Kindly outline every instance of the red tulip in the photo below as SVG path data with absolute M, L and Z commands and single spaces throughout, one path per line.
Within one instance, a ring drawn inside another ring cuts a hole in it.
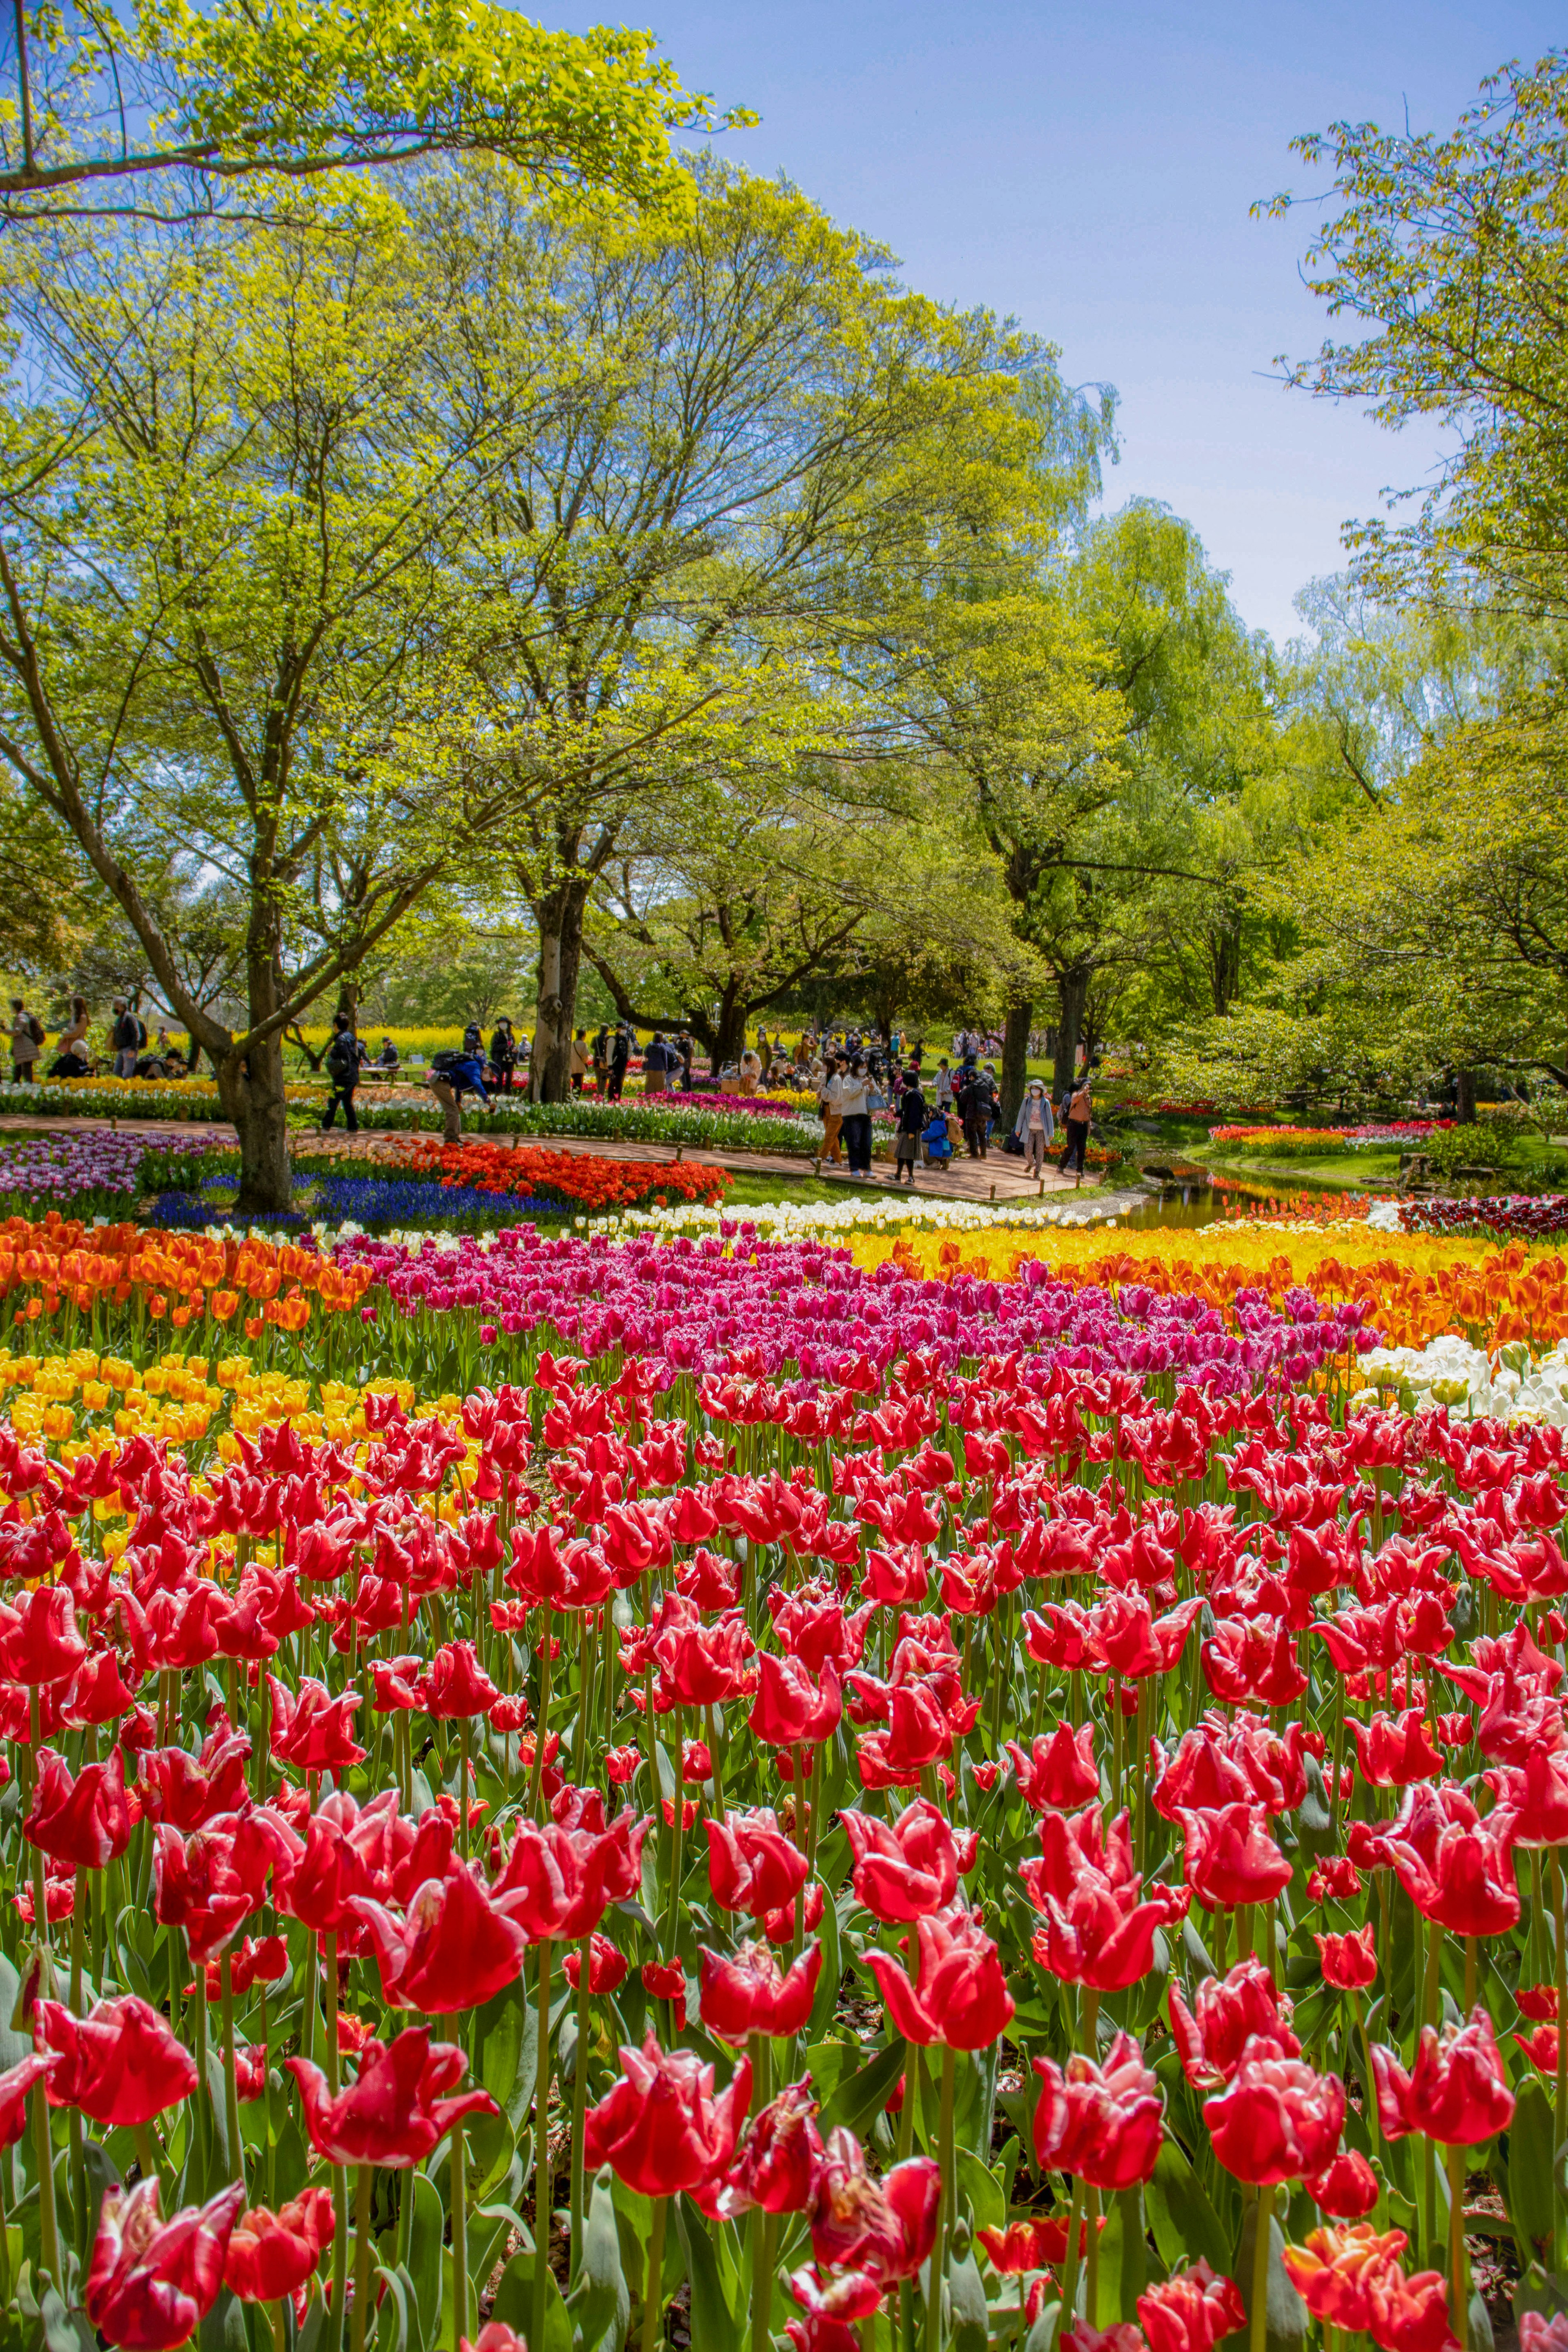
M 75 1604 L 70 1591 L 61 1585 L 40 1585 L 24 1596 L 15 1612 L 7 1611 L 0 1621 L 0 1678 L 31 1686 L 52 1684 L 74 1675 L 86 1658 L 88 1646 L 77 1629 Z
M 936 1807 L 921 1798 L 907 1805 L 891 1825 L 850 1807 L 840 1810 L 839 1820 L 849 1838 L 853 1858 L 853 1886 L 858 1900 L 884 1924 L 906 1924 L 949 1906 L 956 1896 L 959 1876 L 965 1864 L 949 1823 Z
M 829 2134 L 825 2158 L 818 2171 L 809 2215 L 815 2258 L 821 2266 L 863 2271 L 884 2285 L 916 2274 L 934 2245 L 941 2191 L 940 2168 L 928 2158 L 908 2158 L 877 2179 L 868 2173 L 861 2146 L 851 2132 L 839 2127 Z
M 1191 1900 L 1189 1889 L 1152 1885 L 1147 1899 L 1140 1899 L 1143 1880 L 1133 1869 L 1128 1814 L 1119 1815 L 1107 1839 L 1097 1807 L 1071 1820 L 1048 1811 L 1041 1827 L 1042 1856 L 1021 1866 L 1022 1882 L 1045 1922 L 1032 1941 L 1035 1959 L 1057 1976 L 1103 1991 L 1124 1990 L 1148 1973 L 1153 1959 L 1153 1937 L 1158 1929 L 1184 1916 Z
M 1185 1845 L 1184 1864 L 1186 1879 L 1200 1902 L 1208 1909 L 1255 1905 L 1270 1901 L 1289 1883 L 1292 1866 L 1270 1836 L 1268 1815 L 1262 1808 L 1238 1801 L 1205 1814 L 1184 1810 L 1180 1817 Z
M 874 2316 L 884 2291 L 882 2281 L 864 2271 L 840 2271 L 825 2283 L 819 2270 L 803 2267 L 790 2275 L 791 2292 L 807 2315 L 804 2322 L 787 2321 L 784 2329 L 795 2352 L 861 2352 L 855 2323 Z
M 1534 2026 L 1528 2036 L 1516 2033 L 1513 2039 L 1541 2073 L 1551 2077 L 1555 2077 L 1560 2043 L 1559 2030 L 1555 2024 L 1541 2023 Z
M 769 1746 L 817 1745 L 830 1737 L 841 1719 L 842 1706 L 838 1673 L 830 1661 L 815 1675 L 801 1662 L 765 1651 L 759 1659 L 757 1695 L 748 1721 L 759 1740 Z
M 143 1999 L 129 1994 L 100 2000 L 85 2019 L 79 2019 L 61 2002 L 40 1999 L 34 2012 L 34 2031 L 41 2050 L 56 2055 L 47 2090 L 50 2105 L 77 2107 L 103 2126 L 142 2126 L 188 2095 L 199 2079 L 195 2060 L 172 2032 L 165 2019 Z
M 815 2120 L 816 2105 L 808 2076 L 786 2088 L 752 2120 L 719 2196 L 716 2210 L 721 2218 L 730 2219 L 756 2207 L 770 2213 L 803 2212 L 811 2202 L 818 2168 L 826 2152 Z
M 247 1800 L 246 1768 L 252 1750 L 248 1738 L 220 1733 L 206 1739 L 197 1759 L 174 1747 L 153 1750 L 142 1758 L 140 1785 L 143 1810 L 150 1820 L 168 1822 L 185 1834 L 200 1828 L 218 1815 L 237 1811 Z
M 187 2339 L 216 2301 L 221 2283 L 229 2238 L 246 2191 L 240 2183 L 226 2189 L 201 2208 L 186 2208 L 163 2223 L 159 2218 L 159 2185 L 155 2179 L 141 2181 L 129 2191 L 110 2188 L 102 2202 L 83 2299 L 89 2322 L 125 2352 L 171 2352 Z
M 1144 2064 L 1141 2049 L 1131 2035 L 1119 2032 L 1102 2066 L 1079 2053 L 1069 2057 L 1065 2071 L 1047 2057 L 1032 2062 L 1042 2084 L 1033 2124 L 1037 2155 L 1042 2169 L 1064 2170 L 1102 2189 L 1121 2189 L 1152 2178 L 1163 2137 L 1163 2102 L 1154 2075 Z
M 1407 2074 L 1394 2053 L 1374 2043 L 1371 2053 L 1382 2131 L 1390 2140 L 1416 2130 L 1449 2147 L 1475 2145 L 1507 2128 L 1515 2108 L 1489 2013 L 1478 2005 L 1466 2026 L 1423 2027 L 1413 2072 Z
M 651 1999 L 670 2002 L 672 2010 L 674 2032 L 678 2034 L 684 2031 L 687 2021 L 686 1979 L 683 1964 L 678 1959 L 668 1963 L 647 1962 L 641 1967 L 640 1977 L 644 1990 Z
M 1362 1989 L 1374 1981 L 1377 1969 L 1373 1926 L 1370 1922 L 1359 1931 L 1314 1935 L 1319 1948 L 1324 1982 L 1341 1990 Z
M 350 1726 L 360 1701 L 360 1693 L 351 1688 L 334 1698 L 314 1677 L 302 1677 L 296 1695 L 268 1674 L 267 1677 L 271 1710 L 271 1748 L 274 1755 L 305 1775 L 341 1770 L 363 1760 L 366 1751 L 355 1743 Z
M 1247 2323 L 1247 2311 L 1239 2288 L 1229 2277 L 1218 2273 L 1201 2257 L 1186 2271 L 1175 2273 L 1137 2297 L 1137 2311 L 1151 2352 L 1208 2352 L 1220 2338 L 1242 2328 Z
M 1427 1917 L 1460 1935 L 1490 1936 L 1508 1932 L 1518 1921 L 1521 1905 L 1511 1858 L 1513 1815 L 1501 1806 L 1482 1821 L 1466 1792 L 1455 1785 L 1419 1783 L 1407 1790 L 1397 1817 L 1384 1832 L 1370 1828 L 1358 1842 L 1371 1862 L 1392 1867 L 1409 1897 Z
M 288 1871 L 276 1874 L 273 1898 L 277 1907 L 318 1934 L 337 1933 L 355 1919 L 349 1906 L 353 1898 L 373 1896 L 373 1879 L 350 1832 L 323 1811 L 310 1818 L 304 1852 Z
M 1205 2101 L 1203 2112 L 1217 2158 L 1236 2178 L 1262 2186 L 1323 2173 L 1338 2150 L 1346 2106 L 1343 2084 L 1337 2076 L 1322 2076 L 1299 2059 L 1244 2055 L 1225 2089 Z
M 416 1890 L 402 1920 L 379 1903 L 355 1895 L 348 1908 L 367 1928 L 377 1957 L 384 1999 L 396 2007 L 447 2015 L 485 2002 L 520 1976 L 528 1939 L 522 1928 L 484 1887 L 473 1869 L 454 1864 L 443 1879 L 428 1879 Z
M 1099 1800 L 1100 1778 L 1093 1759 L 1094 1727 L 1087 1722 L 1077 1730 L 1063 1720 L 1049 1738 L 1037 1737 L 1028 1756 L 1013 1741 L 1006 1742 L 1019 1791 L 1032 1810 L 1070 1811 Z
M 813 1939 L 784 1975 L 771 1948 L 764 1943 L 746 1942 L 731 1956 L 724 1958 L 701 1946 L 701 2019 L 710 2031 L 726 2042 L 741 2046 L 753 2032 L 782 2039 L 800 2033 L 812 2010 L 823 1959 L 821 1945 Z
M 332 2098 L 321 2068 L 300 2057 L 286 2060 L 300 2086 L 308 2131 L 318 2154 L 330 2163 L 350 2166 L 367 2164 L 406 2168 L 424 2162 L 454 2123 L 469 2113 L 498 2114 L 491 2095 L 477 2086 L 457 2096 L 447 2096 L 467 2070 L 466 2053 L 456 2044 L 432 2043 L 426 2027 L 405 2028 L 388 2046 L 373 2038 L 363 2045 L 356 2081 Z
M 307 2188 L 274 2213 L 260 2205 L 248 2208 L 235 2223 L 224 2268 L 224 2282 L 244 2301 L 275 2302 L 294 2294 L 315 2270 L 321 2254 L 334 2238 L 335 2221 L 331 2191 L 326 2187 Z
M 0 2149 L 13 2145 L 27 2126 L 30 2112 L 30 2095 L 38 2081 L 46 2076 L 56 2062 L 49 2055 L 37 2053 L 27 2055 L 0 2075 Z
M 572 1819 L 559 1818 L 541 1826 L 526 1821 L 519 1828 L 505 1865 L 490 1891 L 496 1908 L 531 1940 L 554 1939 L 578 1943 L 596 1929 L 609 1904 L 631 1898 L 640 1885 L 641 1849 L 648 1824 L 626 1809 L 606 1825 L 596 1797 Z M 552 1806 L 565 1816 L 576 1801 L 563 1789 Z
M 1065 2248 L 1065 2232 L 1056 2232 L 1046 2221 L 1031 2220 L 1013 2222 L 1003 2228 L 978 2228 L 973 2234 L 993 2269 L 1001 2276 L 1021 2276 L 1037 2270 L 1060 2258 Z M 1057 2244 L 1058 2234 L 1063 2237 L 1063 2245 Z
M 625 1979 L 629 1964 L 625 1955 L 605 1937 L 595 1932 L 590 1939 L 589 1977 L 588 1990 L 592 1995 L 612 1994 Z M 581 1955 L 574 1949 L 565 1956 L 563 1966 L 566 1978 L 574 1990 L 580 1985 Z
M 709 1844 L 710 1884 L 715 1902 L 725 1911 L 744 1911 L 755 1918 L 793 1905 L 809 1873 L 805 1857 L 781 1829 L 773 1809 L 760 1808 L 749 1812 L 731 1811 L 722 1823 L 710 1816 L 703 1821 Z
M 486 1714 L 501 1693 L 479 1664 L 471 1641 L 456 1641 L 435 1651 L 425 1681 L 422 1704 L 426 1714 L 445 1719 L 468 1717 Z
M 939 2042 L 955 2050 L 978 2050 L 994 2043 L 1014 2015 L 1016 2004 L 1007 1990 L 995 1943 L 979 1927 L 980 1915 L 959 1904 L 947 1912 L 921 1917 L 915 1927 L 919 1947 L 919 1972 L 913 1985 L 904 1969 L 886 1952 L 868 1951 L 865 1962 L 876 1979 L 895 2031 L 925 2047 Z
M 1350 1724 L 1363 1780 L 1375 1787 L 1405 1786 L 1432 1778 L 1442 1770 L 1442 1757 L 1433 1745 L 1426 1717 L 1421 1710 L 1412 1708 L 1395 1719 L 1380 1711 L 1366 1727 L 1352 1717 Z
M 127 1850 L 132 1827 L 125 1790 L 123 1754 L 117 1746 L 105 1763 L 85 1765 L 74 1781 L 66 1762 L 52 1749 L 41 1748 L 37 1759 L 37 1780 L 32 1801 L 22 1825 L 24 1835 L 54 1861 L 80 1869 L 100 1869 Z
M 1322 2211 L 1338 2220 L 1358 2221 L 1373 2210 L 1380 2198 L 1380 2185 L 1366 2158 L 1358 2151 L 1342 2149 L 1323 2173 L 1307 2178 L 1307 2190 Z
M 713 2096 L 714 2070 L 685 2048 L 664 2053 L 650 2030 L 641 2049 L 622 2046 L 623 2073 L 605 2099 L 587 2112 L 584 2145 L 585 2162 L 591 2168 L 608 2163 L 626 2186 L 646 2196 L 665 2197 L 685 2192 L 697 2195 L 712 2189 L 731 2163 L 751 2098 L 752 2070 L 749 2059 L 742 2057 L 725 2092 Z

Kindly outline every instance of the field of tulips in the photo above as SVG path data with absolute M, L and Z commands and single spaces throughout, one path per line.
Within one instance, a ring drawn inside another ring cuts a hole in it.
M 0 1227 L 0 2304 L 18 2345 L 216 2352 L 603 2352 L 688 2340 L 700 2352 L 1205 2352 L 1364 2337 L 1385 2352 L 1467 2352 L 1517 2318 L 1525 2352 L 1568 2346 L 1568 1938 L 1564 1433 L 1554 1417 L 1475 1419 L 1429 1381 L 1411 1412 L 1384 1355 L 1446 1315 L 1484 1362 L 1546 1355 L 1568 1328 L 1568 1267 L 1551 1255 L 1379 1234 L 1041 1232 L 818 1239 L 501 1234 L 313 1249 L 52 1217 Z

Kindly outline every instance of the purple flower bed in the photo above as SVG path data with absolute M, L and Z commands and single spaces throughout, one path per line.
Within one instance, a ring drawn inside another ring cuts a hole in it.
M 108 1207 L 134 1200 L 140 1189 L 143 1164 L 151 1152 L 164 1149 L 147 1138 L 111 1131 L 89 1130 L 28 1139 L 0 1150 L 0 1196 L 15 1206 L 79 1210 L 95 1201 Z
M 645 1360 L 656 1389 L 681 1371 L 701 1376 L 736 1368 L 760 1378 L 840 1382 L 860 1360 L 878 1370 L 915 1349 L 930 1349 L 942 1368 L 1016 1352 L 1045 1370 L 1058 1357 L 1087 1372 L 1171 1373 L 1226 1391 L 1247 1392 L 1273 1374 L 1299 1382 L 1333 1358 L 1373 1345 L 1361 1303 L 1327 1306 L 1298 1289 L 1279 1313 L 1260 1292 L 1241 1291 L 1228 1315 L 1192 1296 L 1163 1296 L 1132 1286 L 1116 1296 L 1056 1282 L 1044 1262 L 1026 1264 L 1018 1281 L 911 1278 L 889 1261 L 868 1273 L 846 1251 L 810 1242 L 763 1243 L 746 1226 L 732 1228 L 733 1254 L 722 1239 L 542 1239 L 529 1228 L 417 1250 L 364 1238 L 339 1245 L 337 1260 L 374 1265 L 410 1360 L 431 1363 L 448 1342 L 453 1310 L 468 1309 L 505 1339 L 527 1339 L 543 1326 L 588 1358 L 616 1349 Z

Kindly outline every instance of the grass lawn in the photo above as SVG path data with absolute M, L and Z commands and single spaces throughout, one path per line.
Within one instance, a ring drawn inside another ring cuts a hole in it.
M 722 1204 L 725 1209 L 787 1203 L 798 1204 L 839 1202 L 847 1198 L 885 1197 L 889 1188 L 886 1183 L 850 1183 L 847 1181 L 823 1180 L 808 1176 L 798 1179 L 726 1171 L 730 1182 Z

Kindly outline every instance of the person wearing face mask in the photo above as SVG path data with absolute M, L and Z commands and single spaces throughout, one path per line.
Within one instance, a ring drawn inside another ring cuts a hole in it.
M 1047 1150 L 1054 1139 L 1055 1119 L 1044 1080 L 1038 1078 L 1029 1080 L 1015 1125 L 1014 1135 L 1023 1147 L 1026 1174 L 1043 1175 Z

